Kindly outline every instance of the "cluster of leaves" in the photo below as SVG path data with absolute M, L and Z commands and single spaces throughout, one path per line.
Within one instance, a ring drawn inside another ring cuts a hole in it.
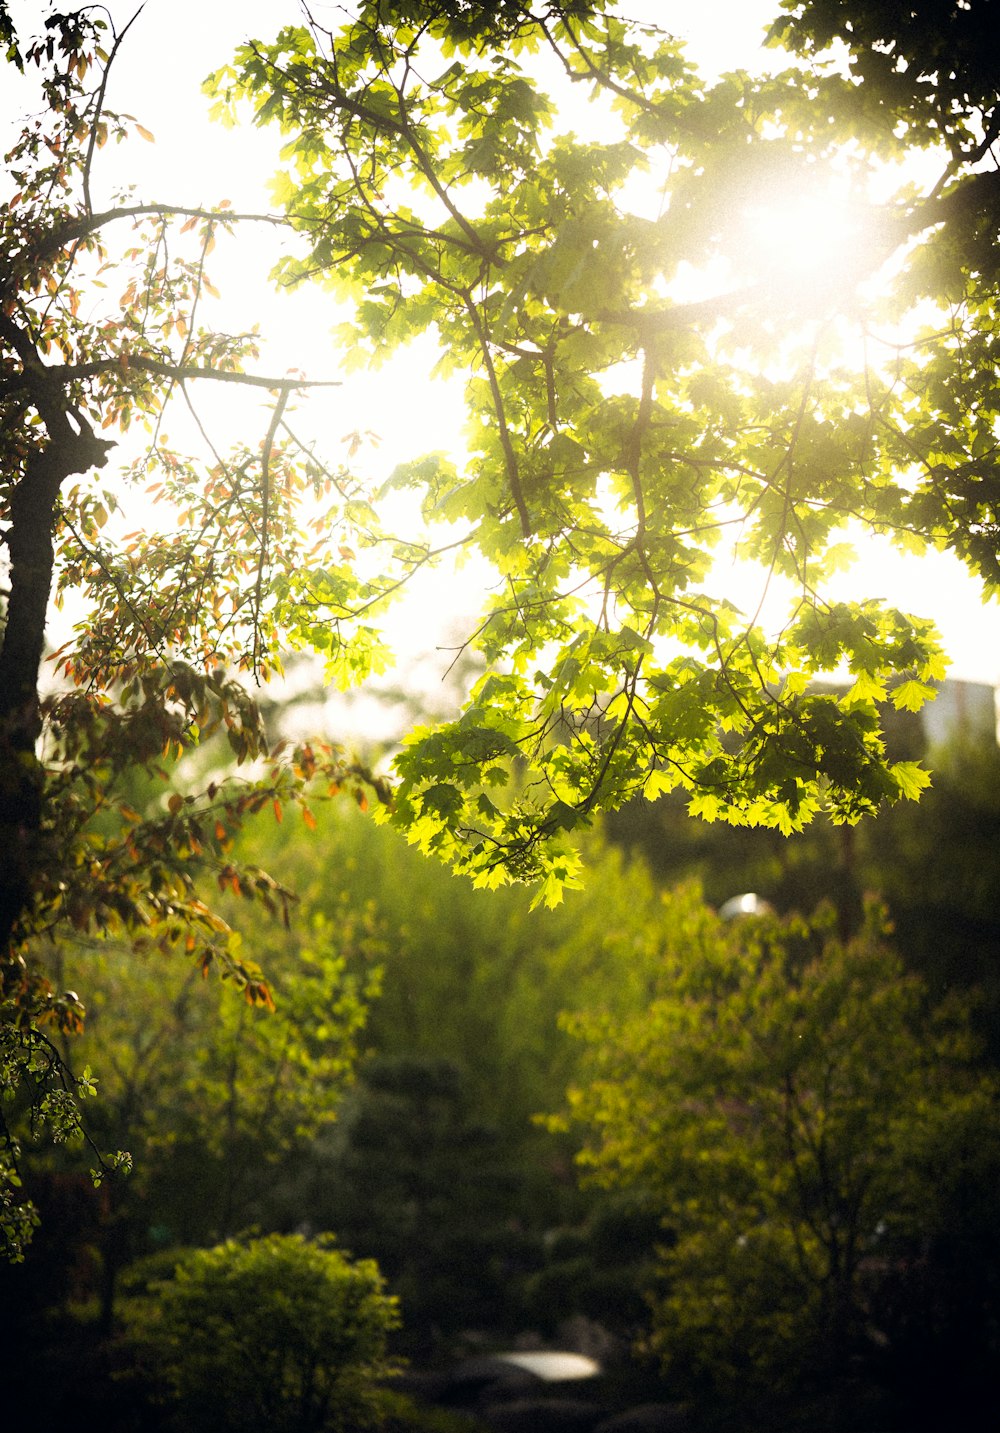
M 318 278 L 354 307 L 340 337 L 363 363 L 433 327 L 445 370 L 468 375 L 468 455 L 461 467 L 437 456 L 403 465 L 392 481 L 421 493 L 424 518 L 453 526 L 443 547 L 476 547 L 497 571 L 496 589 L 469 638 L 489 668 L 457 721 L 413 735 L 398 758 L 392 818 L 416 842 L 487 884 L 537 878 L 548 902 L 577 879 L 572 831 L 633 796 L 684 790 L 697 815 L 795 830 L 822 809 L 847 823 L 927 784 L 919 765 L 887 756 L 878 702 L 916 710 L 944 669 L 931 623 L 869 601 L 833 602 L 823 593 L 849 517 L 913 543 L 951 547 L 990 583 L 996 580 L 994 316 L 996 105 L 972 25 L 935 5 L 898 29 L 886 6 L 793 4 L 775 29 L 809 64 L 759 81 L 741 73 L 704 84 L 669 35 L 622 20 L 610 0 L 483 6 L 468 0 L 366 0 L 338 32 L 314 20 L 243 48 L 210 84 L 227 122 L 245 105 L 287 137 L 275 216 L 117 198 L 104 210 L 94 202 L 101 147 L 143 129 L 105 106 L 108 72 L 122 42 L 95 10 L 48 14 L 43 38 L 24 45 L 0 4 L 0 36 L 12 64 L 39 76 L 44 113 L 28 122 L 6 158 L 15 190 L 0 220 L 0 510 L 7 591 L 0 657 L 0 843 L 0 977 L 6 1019 L 29 1036 L 63 999 L 26 955 L 31 940 L 62 927 L 187 950 L 200 965 L 219 963 L 258 1004 L 270 1000 L 263 974 L 240 954 L 197 873 L 279 909 L 287 896 L 266 877 L 233 862 L 228 842 L 248 814 L 304 798 L 306 780 L 388 801 L 388 788 L 332 747 L 272 753 L 240 677 L 267 678 L 290 647 L 317 649 L 337 678 L 356 681 L 384 659 L 371 621 L 433 550 L 423 538 L 385 539 L 368 494 L 341 465 L 323 463 L 292 413 L 303 376 L 252 374 L 257 337 L 211 326 L 209 258 L 243 221 L 283 225 L 298 238 L 276 275 L 285 286 Z M 744 208 L 838 174 L 849 177 L 874 237 L 800 282 L 748 261 Z M 252 777 L 181 792 L 136 820 L 123 773 L 161 770 L 218 731 Z M 794 590 L 788 621 L 775 634 L 713 589 L 711 562 L 723 541 Z M 269 396 L 258 441 L 215 450 L 193 399 L 208 381 Z M 877 207 L 862 197 L 872 167 L 934 143 L 946 148 L 938 181 Z M 86 607 L 43 701 L 44 626 L 51 591 Z M 558 129 L 566 94 L 587 94 L 604 135 L 593 142 Z M 115 433 L 143 429 L 145 452 L 110 485 L 101 481 Z M 162 525 L 127 534 L 129 498 L 144 490 L 161 499 Z M 196 464 L 167 438 L 174 415 L 201 428 L 209 456 Z M 892 255 L 899 272 L 883 299 L 865 298 L 858 283 Z M 814 691 L 811 678 L 842 664 L 852 679 L 844 694 Z M 917 63 L 929 24 L 939 58 L 959 36 L 954 62 Z M 849 47 L 854 75 L 826 61 L 832 39 Z M 690 274 L 718 285 L 705 300 L 684 297 Z M 865 339 L 864 360 L 845 361 L 849 337 Z M 907 319 L 935 315 L 915 341 Z
M 422 491 L 425 518 L 453 524 L 497 569 L 496 591 L 470 638 L 490 668 L 459 719 L 437 731 L 415 731 L 399 757 L 394 819 L 417 842 L 489 885 L 513 875 L 544 878 L 552 900 L 576 869 L 560 842 L 599 807 L 682 788 L 699 816 L 796 830 L 822 809 L 848 823 L 926 785 L 924 771 L 886 756 L 877 703 L 917 710 L 945 669 L 931 624 L 873 601 L 833 602 L 823 595 L 849 517 L 915 545 L 950 546 L 991 583 L 997 578 L 991 471 L 994 437 L 992 271 L 982 258 L 995 207 L 990 151 L 995 95 L 914 77 L 902 62 L 866 68 L 871 38 L 865 24 L 836 31 L 858 61 L 856 78 L 826 62 L 826 11 L 806 5 L 773 31 L 813 57 L 812 66 L 757 80 L 741 72 L 706 86 L 669 35 L 624 21 L 604 2 L 585 7 L 545 6 L 516 18 L 501 48 L 486 24 L 456 27 L 451 8 L 366 3 L 340 32 L 317 20 L 246 47 L 211 81 L 219 115 L 231 123 L 248 104 L 257 123 L 281 125 L 287 163 L 273 190 L 303 242 L 277 269 L 282 284 L 320 279 L 355 306 L 343 340 L 373 361 L 433 324 L 444 371 L 468 374 L 468 458 L 460 468 L 437 456 L 403 466 L 393 481 Z M 748 260 L 745 208 L 776 203 L 799 187 L 818 194 L 846 175 L 863 221 L 847 253 L 800 279 Z M 709 567 L 722 538 L 794 590 L 789 618 L 776 636 L 713 590 Z M 950 149 L 936 185 L 877 207 L 863 197 L 872 170 L 943 137 Z M 573 89 L 587 92 L 609 139 L 589 142 L 557 127 Z M 883 93 L 884 68 L 905 73 L 912 121 L 903 131 Z M 898 253 L 902 274 L 881 298 L 862 298 L 858 283 Z M 841 665 L 851 676 L 844 694 L 815 694 L 809 682 Z M 713 298 L 686 300 L 686 274 L 721 276 Z M 919 307 L 935 316 L 915 344 L 905 332 L 905 318 Z M 842 357 L 846 338 L 863 338 L 865 358 L 851 367 Z M 549 94 L 531 77 L 546 55 L 556 71 Z
M 829 922 L 744 922 L 727 930 L 691 893 L 672 896 L 659 944 L 643 952 L 649 1001 L 625 1016 L 596 1009 L 569 1021 L 586 1048 L 585 1072 L 557 1126 L 573 1122 L 586 1139 L 580 1162 L 603 1185 L 642 1191 L 662 1215 L 661 1286 L 653 1301 L 652 1347 L 689 1388 L 730 1400 L 800 1398 L 805 1384 L 825 1377 L 844 1387 L 848 1368 L 878 1367 L 901 1333 L 900 1310 L 914 1326 L 938 1313 L 922 1302 L 942 1272 L 937 1260 L 960 1222 L 962 1174 L 978 1177 L 1000 1159 L 1000 1093 L 995 1076 L 977 1072 L 967 1002 L 928 1012 L 924 989 L 883 941 L 876 914 L 864 933 L 846 945 L 831 937 Z M 994 1307 L 996 1227 L 994 1218 L 979 1228 L 981 1268 L 952 1268 L 951 1316 L 940 1336 L 954 1338 L 962 1300 Z M 995 1361 L 995 1315 L 988 1315 L 967 1350 L 980 1378 Z
M 70 1034 L 82 1024 L 85 1001 L 55 986 L 39 957 L 39 941 L 71 932 L 179 954 L 238 983 L 250 1004 L 273 1005 L 269 987 L 210 893 L 234 893 L 287 917 L 290 891 L 233 855 L 232 838 L 254 813 L 298 805 L 311 823 L 308 802 L 344 790 L 362 803 L 387 796 L 384 784 L 328 743 L 273 748 L 246 680 L 280 672 L 280 653 L 309 635 L 285 631 L 276 590 L 307 562 L 326 564 L 357 541 L 361 489 L 344 466 L 324 464 L 292 417 L 293 399 L 310 386 L 297 372 L 274 378 L 246 371 L 258 355 L 256 334 L 220 332 L 210 321 L 209 255 L 238 221 L 227 201 L 203 210 L 140 201 L 127 192 L 102 209 L 95 201 L 103 146 L 149 132 L 104 104 L 109 72 L 123 40 L 97 12 L 52 13 L 40 40 L 22 41 L 3 10 L 3 34 L 12 64 L 38 78 L 43 108 L 25 124 L 6 157 L 11 190 L 0 219 L 0 516 L 5 584 L 0 621 L 0 964 L 4 1085 L 15 1106 L 27 1090 L 38 1091 L 37 1110 L 68 1097 L 73 1081 L 55 1062 L 35 1068 L 44 1028 Z M 260 437 L 225 454 L 213 445 L 194 398 L 213 382 L 267 401 Z M 198 782 L 184 760 L 215 738 L 248 774 Z M 57 653 L 45 655 L 45 625 L 52 596 L 71 605 L 73 633 Z M 164 426 L 171 417 L 205 439 L 207 455 L 196 461 L 170 443 Z M 129 428 L 141 454 L 109 482 L 100 475 L 116 442 Z M 16 1144 L 7 1127 L 3 1188 L 15 1204 Z M 159 501 L 160 520 L 129 532 L 141 503 Z M 349 665 L 354 674 L 368 669 L 365 642 L 356 640 Z M 10 1236 L 15 1253 L 32 1218 L 26 1206 Z M 132 794 L 141 778 L 160 786 L 139 808 Z M 334 622 L 318 644 L 332 654 L 343 645 Z
M 106 1159 L 88 1134 L 81 1115 L 81 1102 L 96 1094 L 97 1083 L 88 1064 L 74 1080 L 54 1044 L 37 1027 L 19 1031 L 15 1025 L 0 1024 L 0 1100 L 7 1110 L 0 1112 L 0 1234 L 3 1256 L 15 1263 L 23 1258 L 23 1251 L 39 1221 L 34 1207 L 18 1197 L 22 1184 L 20 1169 L 21 1143 L 13 1131 L 17 1116 L 8 1121 L 7 1111 L 21 1103 L 26 1109 L 27 1136 L 36 1141 L 42 1134 L 51 1145 L 76 1147 L 88 1140 L 97 1155 L 98 1165 L 90 1172 L 97 1187 L 108 1173 L 130 1173 L 131 1155 L 122 1150 Z M 66 1019 L 75 1023 L 80 1017 L 67 1010 Z M 63 997 L 64 1010 L 72 998 Z
M 395 1300 L 386 1294 L 376 1266 L 366 1261 L 350 1262 L 327 1237 L 308 1242 L 300 1236 L 273 1235 L 243 1243 L 233 1242 L 193 1253 L 180 1261 L 172 1279 L 158 1284 L 148 1323 L 135 1322 L 132 1333 L 170 1388 L 170 1405 L 186 1429 L 238 1431 L 252 1425 L 282 1433 L 343 1433 L 381 1425 L 378 1383 L 392 1371 L 386 1349 L 387 1337 L 399 1320 Z
M 302 1154 L 337 1118 L 343 1093 L 351 1081 L 369 1004 L 378 992 L 385 941 L 374 914 L 364 903 L 351 908 L 342 898 L 327 917 L 320 912 L 286 930 L 277 922 L 257 925 L 254 954 L 266 964 L 273 1005 L 251 1004 L 227 981 L 202 987 L 197 966 L 105 941 L 91 949 L 65 942 L 48 964 L 54 983 L 87 979 L 87 1028 L 62 1049 L 77 1064 L 84 1059 L 101 1071 L 101 1096 L 88 1122 L 89 1135 L 102 1146 L 128 1142 L 136 1167 L 134 1177 L 111 1192 L 112 1223 L 104 1252 L 106 1298 L 114 1297 L 114 1269 L 134 1253 L 143 1252 L 151 1225 L 160 1228 L 159 1238 L 190 1243 L 222 1237 L 259 1219 L 278 1166 Z
M 787 13 L 774 21 L 770 38 L 793 52 L 814 57 L 824 56 L 837 43 L 855 82 L 855 107 L 870 114 L 872 124 L 884 130 L 889 122 L 901 142 L 944 143 L 955 158 L 965 158 L 978 148 L 985 152 L 984 139 L 991 136 L 996 95 L 996 71 L 989 54 L 994 18 L 990 0 L 954 4 L 947 0 L 925 0 L 904 10 L 891 0 L 876 0 L 860 7 L 840 0 L 783 0 L 779 8 Z

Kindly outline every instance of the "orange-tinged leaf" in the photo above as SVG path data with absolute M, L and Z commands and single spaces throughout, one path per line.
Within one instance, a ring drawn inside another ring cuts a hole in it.
M 311 830 L 315 830 L 317 825 L 315 816 L 309 808 L 304 806 L 302 810 L 303 819 L 307 827 Z
M 268 986 L 263 981 L 252 981 L 247 983 L 244 993 L 248 1003 L 252 1005 L 262 1005 L 272 1013 L 276 1007 Z
M 215 835 L 218 840 L 223 841 L 227 838 L 228 833 L 224 824 L 219 819 L 215 823 Z
M 155 140 L 154 135 L 142 125 L 136 122 L 135 126 L 136 130 L 141 137 L 148 142 L 153 143 Z
M 283 810 L 281 802 L 276 798 L 272 801 L 272 806 L 276 821 L 280 824 L 283 819 Z

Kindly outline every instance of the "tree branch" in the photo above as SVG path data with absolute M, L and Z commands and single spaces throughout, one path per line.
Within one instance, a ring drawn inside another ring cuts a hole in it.
M 137 9 L 121 31 L 116 34 L 112 48 L 105 64 L 94 104 L 94 112 L 88 123 L 89 130 L 87 150 L 82 169 L 82 182 L 85 206 L 88 213 L 92 212 L 90 188 L 90 176 L 93 159 L 97 143 L 100 120 L 104 105 L 108 81 L 113 63 L 120 47 L 132 26 L 139 17 L 145 7 L 144 3 Z
M 282 388 L 277 400 L 263 445 L 261 465 L 261 526 L 257 570 L 254 591 L 254 607 L 253 667 L 256 676 L 261 654 L 260 620 L 264 573 L 268 551 L 268 531 L 270 499 L 270 463 L 275 437 L 294 385 L 286 384 Z
M 191 380 L 211 380 L 270 390 L 279 390 L 290 387 L 296 390 L 307 390 L 342 386 L 341 380 L 313 380 L 250 374 L 244 372 L 169 363 L 151 356 L 129 353 L 127 360 L 107 359 L 78 364 L 49 365 L 36 358 L 24 368 L 25 379 L 32 372 L 43 382 L 58 384 L 96 376 L 114 371 L 126 374 L 130 368 L 183 382 Z M 19 384 L 13 376 L 0 382 L 0 391 L 30 384 Z M 0 319 L 0 334 L 4 333 L 4 321 Z

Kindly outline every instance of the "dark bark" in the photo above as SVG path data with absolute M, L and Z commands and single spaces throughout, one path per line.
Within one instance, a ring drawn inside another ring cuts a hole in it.
M 3 535 L 9 567 L 6 620 L 0 645 L 0 964 L 9 955 L 21 922 L 30 907 L 35 876 L 41 858 L 40 839 L 44 796 L 42 770 L 36 749 L 40 732 L 39 681 L 54 560 L 53 534 L 57 499 L 62 482 L 70 475 L 104 465 L 111 444 L 96 437 L 87 423 L 79 417 L 50 369 L 40 363 L 25 338 L 8 320 L 2 320 L 2 336 L 21 358 L 23 386 L 43 420 L 47 435 L 29 452 L 11 486 L 7 507 L 8 527 Z

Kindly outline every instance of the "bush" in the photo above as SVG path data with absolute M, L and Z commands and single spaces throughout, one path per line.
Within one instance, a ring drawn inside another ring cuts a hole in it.
M 378 1382 L 392 1371 L 386 1355 L 386 1337 L 398 1322 L 396 1301 L 386 1294 L 376 1265 L 368 1261 L 351 1262 L 324 1237 L 312 1243 L 299 1236 L 272 1235 L 247 1242 L 231 1242 L 185 1255 L 172 1278 L 157 1285 L 158 1310 L 141 1337 L 147 1354 L 162 1376 L 179 1426 L 187 1432 L 238 1433 L 257 1428 L 274 1433 L 349 1433 L 378 1425 L 380 1419 Z
M 1000 1341 L 1000 1228 L 994 1200 L 976 1193 L 995 1189 L 1000 1163 L 1000 1080 L 978 1063 L 969 1002 L 958 998 L 936 1009 L 885 942 L 877 910 L 860 936 L 846 944 L 833 937 L 829 912 L 811 922 L 747 921 L 728 927 L 699 908 L 695 893 L 677 892 L 665 910 L 662 948 L 648 947 L 647 1000 L 621 1019 L 600 1008 L 570 1024 L 587 1045 L 580 1083 L 570 1091 L 570 1117 L 585 1137 L 581 1160 L 607 1189 L 639 1196 L 662 1220 L 649 1347 L 658 1354 L 675 1390 L 744 1428 L 794 1422 L 796 1426 L 870 1426 L 874 1409 L 906 1426 L 935 1426 L 958 1408 L 965 1417 L 997 1402 Z M 930 1402 L 946 1366 L 948 1408 Z

